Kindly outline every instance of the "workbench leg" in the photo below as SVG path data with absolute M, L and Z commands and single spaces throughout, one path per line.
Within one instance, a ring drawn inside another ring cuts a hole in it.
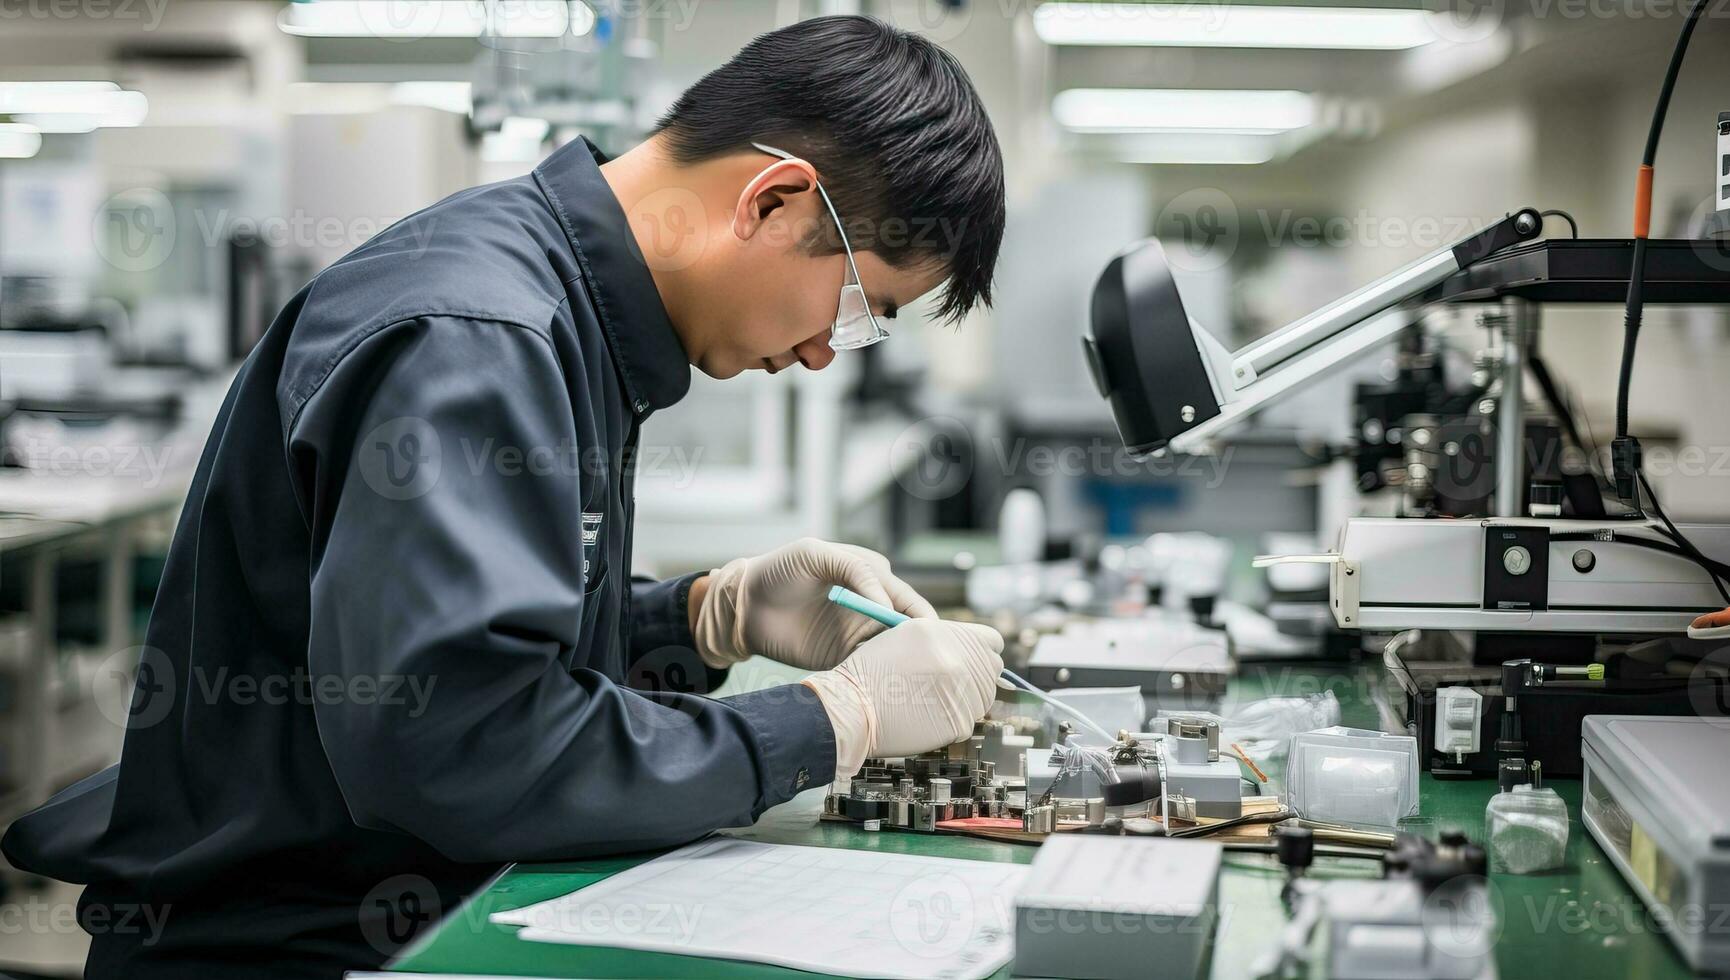
M 31 551 L 25 565 L 27 570 L 26 599 L 29 624 L 28 648 L 21 673 L 18 707 L 21 714 L 19 757 L 24 806 L 33 807 L 46 800 L 51 790 L 47 753 L 54 737 L 51 728 L 59 712 L 51 700 L 57 643 L 56 624 L 58 550 L 51 547 L 38 547 Z
M 133 583 L 134 536 L 132 523 L 123 521 L 110 526 L 105 537 L 103 587 L 103 651 L 108 654 L 133 646 Z

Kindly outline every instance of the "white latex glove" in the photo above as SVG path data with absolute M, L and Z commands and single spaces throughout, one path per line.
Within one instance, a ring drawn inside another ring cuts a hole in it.
M 707 595 L 698 613 L 694 637 L 697 651 L 706 664 L 719 669 L 757 654 L 803 669 L 822 670 L 838 664 L 861 644 L 887 628 L 869 618 L 828 601 L 829 588 L 837 584 L 915 618 L 936 618 L 935 609 L 907 584 L 892 574 L 887 558 L 865 548 L 805 538 L 763 555 L 735 560 L 710 573 Z
M 1003 637 L 986 625 L 918 618 L 893 628 L 866 642 L 839 666 L 813 674 L 802 682 L 817 692 L 834 729 L 837 746 L 836 780 L 850 778 L 868 757 L 901 757 L 947 746 L 971 734 L 976 722 L 985 716 L 995 697 L 1002 662 Z

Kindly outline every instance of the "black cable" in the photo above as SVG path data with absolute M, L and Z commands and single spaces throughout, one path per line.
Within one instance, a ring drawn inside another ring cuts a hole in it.
M 1379 863 L 1384 861 L 1387 852 L 1383 850 L 1339 845 L 1315 844 L 1313 854 L 1318 857 L 1359 858 Z M 1256 853 L 1277 854 L 1277 845 L 1273 843 L 1238 841 L 1220 841 L 1222 849 L 1230 851 Z
M 1173 838 L 1183 838 L 1207 836 L 1242 826 L 1266 823 L 1277 823 L 1297 815 L 1295 811 L 1288 807 L 1281 807 L 1274 810 L 1248 814 L 1216 823 L 1187 828 L 1168 833 L 1167 836 Z
M 1662 84 L 1643 153 L 1640 183 L 1636 201 L 1636 231 L 1625 311 L 1625 332 L 1618 386 L 1617 421 L 1617 438 L 1624 439 L 1628 436 L 1628 404 L 1635 348 L 1643 311 L 1643 278 L 1645 265 L 1647 228 L 1640 226 L 1648 223 L 1650 210 L 1650 176 L 1669 103 L 1690 38 L 1706 5 L 1706 0 L 1696 0 L 1687 14 Z
M 1570 227 L 1571 231 L 1571 237 L 1576 239 L 1579 238 L 1579 232 L 1578 225 L 1575 219 L 1569 212 L 1559 209 L 1552 209 L 1540 212 L 1540 217 L 1545 217 L 1558 216 L 1564 219 Z
M 1597 469 L 1592 447 L 1588 446 L 1581 433 L 1571 408 L 1563 396 L 1559 386 L 1550 372 L 1544 359 L 1535 350 L 1528 353 L 1528 367 L 1570 441 L 1585 455 L 1587 468 L 1601 486 L 1607 483 Z
M 1657 515 L 1679 547 L 1683 549 L 1690 558 L 1706 570 L 1714 586 L 1724 600 L 1727 607 L 1730 607 L 1730 590 L 1726 588 L 1712 561 L 1708 559 L 1683 536 L 1663 511 L 1648 481 L 1643 472 L 1635 471 L 1638 481 L 1653 512 Z

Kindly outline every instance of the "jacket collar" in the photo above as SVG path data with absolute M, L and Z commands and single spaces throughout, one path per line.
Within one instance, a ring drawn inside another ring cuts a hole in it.
M 573 249 L 634 413 L 641 416 L 676 403 L 689 391 L 691 367 L 625 215 L 598 167 L 608 159 L 585 137 L 559 148 L 536 168 L 533 175 L 553 209 Z

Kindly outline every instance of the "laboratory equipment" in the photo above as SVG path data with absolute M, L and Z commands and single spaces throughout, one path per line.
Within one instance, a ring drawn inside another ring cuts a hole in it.
M 1212 706 L 1223 696 L 1227 682 L 1234 672 L 1228 633 L 1169 616 L 1096 620 L 1068 624 L 1061 632 L 1040 637 L 1027 664 L 1028 679 L 1043 687 L 1138 687 L 1153 705 L 1192 708 Z
M 1436 844 L 1410 834 L 1401 834 L 1383 864 L 1380 879 L 1320 880 L 1302 876 L 1311 856 L 1308 849 L 1289 845 L 1275 850 L 1286 863 L 1289 877 L 1285 894 L 1291 916 L 1275 947 L 1255 967 L 1257 978 L 1289 980 L 1319 975 L 1339 980 L 1492 980 L 1497 976 L 1493 952 L 1499 933 L 1498 919 L 1486 889 L 1486 852 L 1459 832 L 1446 832 Z
M 1492 797 L 1486 809 L 1486 830 L 1493 871 L 1514 874 L 1528 874 L 1563 867 L 1569 831 L 1569 820 L 1566 804 L 1552 788 L 1522 784 Z
M 1015 975 L 1135 980 L 1148 976 L 1201 976 L 1204 958 L 1219 915 L 1218 877 L 1222 861 L 1222 847 L 1210 842 L 1072 835 L 1053 837 L 1042 846 L 1015 898 Z
M 1526 207 L 1448 247 L 1436 251 L 1355 292 L 1265 336 L 1238 352 L 1228 351 L 1209 331 L 1188 317 L 1162 246 L 1155 238 L 1136 243 L 1111 260 L 1094 289 L 1091 312 L 1092 334 L 1082 339 L 1087 362 L 1102 396 L 1110 403 L 1123 442 L 1131 453 L 1146 454 L 1167 448 L 1188 452 L 1276 399 L 1362 352 L 1393 337 L 1405 324 L 1401 318 L 1376 316 L 1503 248 L 1539 236 L 1544 221 L 1537 211 Z
M 1694 970 L 1713 973 L 1730 972 L 1730 928 L 1721 912 L 1730 906 L 1730 784 L 1718 776 L 1730 751 L 1730 723 L 1721 718 L 1596 715 L 1583 720 L 1584 781 L 1582 791 L 1582 822 Z
M 1360 826 L 1395 829 L 1401 820 L 1419 814 L 1417 740 L 1410 736 L 1337 726 L 1293 736 L 1287 762 L 1286 787 L 1287 803 L 1306 819 Z

